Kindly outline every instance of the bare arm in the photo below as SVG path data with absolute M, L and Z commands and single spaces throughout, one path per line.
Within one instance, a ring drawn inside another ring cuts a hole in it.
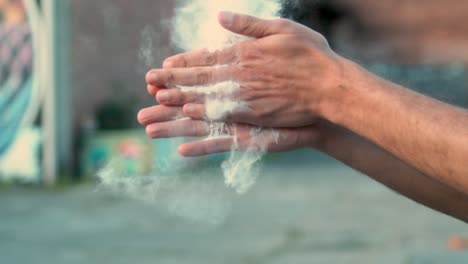
M 163 68 L 150 71 L 147 76 L 148 88 L 162 105 L 183 106 L 183 114 L 194 119 L 202 119 L 207 116 L 203 95 L 193 94 L 170 88 L 174 85 L 193 86 L 216 83 L 222 80 L 235 80 L 241 88 L 226 97 L 243 102 L 241 107 L 224 116 L 224 121 L 267 127 L 287 127 L 295 129 L 312 125 L 321 117 L 362 136 L 358 142 L 346 137 L 338 142 L 367 148 L 356 156 L 359 148 L 348 147 L 346 152 L 335 152 L 342 148 L 337 142 L 334 148 L 326 149 L 331 155 L 368 174 L 411 198 L 437 209 L 456 215 L 451 211 L 456 206 L 456 212 L 464 212 L 458 206 L 465 204 L 468 191 L 468 111 L 448 105 L 381 79 L 333 52 L 324 38 L 316 32 L 287 20 L 264 20 L 239 14 L 221 13 L 219 22 L 229 31 L 256 38 L 213 53 L 198 51 L 177 55 L 166 60 Z M 389 170 L 383 172 L 378 166 L 384 166 Z M 400 177 L 396 177 L 395 170 L 401 170 Z M 371 159 L 373 163 L 367 163 L 365 159 Z M 378 157 L 386 161 L 380 163 Z M 365 145 L 363 139 L 369 140 Z M 352 158 L 359 157 L 358 162 Z M 215 67 L 222 64 L 226 67 Z
M 251 127 L 243 125 L 237 125 L 236 134 L 238 144 L 240 148 L 253 140 L 263 140 L 269 151 L 287 151 L 307 146 L 317 149 L 361 172 L 415 201 L 439 211 L 453 216 L 464 221 L 468 222 L 468 196 L 435 180 L 428 177 L 391 154 L 365 139 L 347 130 L 325 121 L 321 121 L 315 125 L 302 128 L 278 129 L 277 133 L 281 140 L 277 141 L 274 136 L 270 135 L 271 130 L 266 130 L 256 137 L 250 132 Z M 209 135 L 208 124 L 202 120 L 173 120 L 182 113 L 181 107 L 155 106 L 141 110 L 138 118 L 141 124 L 147 126 L 148 136 L 155 138 L 178 137 L 197 137 Z M 199 156 L 232 150 L 232 138 L 221 138 L 209 140 L 203 139 L 181 145 L 179 149 L 183 155 Z
M 318 143 L 318 149 L 351 167 L 363 173 L 403 195 L 417 202 L 446 214 L 453 216 L 468 223 L 468 196 L 429 177 L 420 172 L 413 167 L 408 165 L 393 155 L 365 139 L 349 131 L 330 124 L 327 124 L 321 127 L 321 132 L 324 136 L 322 141 Z
M 434 179 L 468 194 L 468 111 L 444 103 L 404 88 L 379 78 L 350 62 L 344 62 L 346 72 L 343 84 L 335 91 L 337 95 L 333 97 L 335 101 L 324 108 L 324 117 L 365 137 L 426 174 Z

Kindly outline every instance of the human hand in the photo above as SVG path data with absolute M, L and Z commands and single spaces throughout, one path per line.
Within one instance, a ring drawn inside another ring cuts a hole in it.
M 326 40 L 319 34 L 301 25 L 285 19 L 265 20 L 239 14 L 221 13 L 219 19 L 222 26 L 235 33 L 256 38 L 256 39 L 239 43 L 220 51 L 210 52 L 206 50 L 195 51 L 177 55 L 166 60 L 162 69 L 156 69 L 149 72 L 146 77 L 149 92 L 154 95 L 161 104 L 169 106 L 183 106 L 184 115 L 198 119 L 207 118 L 206 114 L 205 95 L 192 90 L 188 92 L 178 89 L 165 89 L 179 86 L 190 86 L 207 85 L 232 80 L 239 83 L 240 88 L 232 94 L 216 96 L 227 96 L 232 100 L 242 102 L 242 106 L 222 116 L 222 121 L 272 127 L 302 127 L 314 124 L 317 118 L 322 116 L 324 103 L 333 96 L 333 91 L 339 90 L 342 79 L 342 59 L 331 50 Z
M 195 141 L 183 144 L 177 148 L 181 155 L 186 156 L 200 156 L 236 150 L 245 150 L 255 148 L 259 148 L 264 151 L 275 152 L 282 152 L 289 151 L 305 147 L 313 147 L 319 140 L 319 125 L 313 125 L 301 128 L 267 129 L 260 130 L 254 126 L 248 125 L 232 125 L 224 125 L 224 132 L 232 136 Z M 138 121 L 145 126 L 147 135 L 152 138 L 197 137 L 205 137 L 209 135 L 210 131 L 209 127 L 210 123 L 203 120 L 195 120 L 187 118 L 183 119 L 177 119 L 183 116 L 182 107 L 175 107 L 159 105 L 143 109 L 138 113 Z

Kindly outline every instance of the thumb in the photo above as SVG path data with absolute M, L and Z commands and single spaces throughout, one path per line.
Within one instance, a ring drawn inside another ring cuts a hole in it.
M 230 12 L 219 12 L 219 21 L 222 26 L 226 29 L 232 32 L 242 35 L 250 37 L 260 38 L 265 37 L 276 34 L 281 32 L 282 27 L 279 27 L 278 22 L 281 20 L 267 20 L 247 15 L 242 14 L 238 14 Z

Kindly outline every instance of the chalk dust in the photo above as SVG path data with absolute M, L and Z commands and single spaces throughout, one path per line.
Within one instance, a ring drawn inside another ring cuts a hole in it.
M 241 86 L 234 79 L 204 86 L 180 86 L 174 88 L 186 91 L 192 91 L 206 95 L 206 115 L 209 120 L 209 127 L 210 133 L 206 140 L 222 137 L 230 137 L 234 139 L 231 151 L 217 168 L 206 162 L 206 159 L 191 159 L 181 158 L 175 151 L 180 144 L 192 139 L 166 139 L 166 148 L 169 153 L 156 157 L 154 172 L 149 176 L 127 176 L 113 169 L 112 162 L 103 170 L 98 175 L 101 182 L 100 188 L 108 189 L 116 193 L 125 195 L 153 205 L 163 207 L 173 213 L 190 219 L 214 223 L 221 223 L 228 213 L 230 205 L 226 190 L 222 187 L 223 181 L 206 175 L 220 174 L 224 175 L 224 184 L 233 188 L 239 195 L 247 192 L 255 183 L 261 168 L 261 160 L 267 149 L 267 141 L 262 139 L 264 130 L 260 128 L 250 130 L 250 139 L 246 144 L 246 149 L 239 150 L 239 145 L 236 127 L 231 125 L 227 128 L 227 124 L 219 121 L 228 115 L 245 107 L 243 102 L 235 99 L 233 95 Z M 255 1 L 247 0 L 195 0 L 186 1 L 175 10 L 175 16 L 173 21 L 172 44 L 186 51 L 206 48 L 211 51 L 220 50 L 236 43 L 251 39 L 228 32 L 219 25 L 217 18 L 219 11 L 229 11 L 249 14 L 265 18 L 270 18 L 276 15 L 279 9 L 278 1 L 268 0 Z M 143 64 L 150 66 L 154 64 L 153 58 L 154 44 L 152 28 L 145 28 L 142 32 L 142 43 L 139 54 Z M 277 144 L 279 137 L 278 132 L 272 131 Z

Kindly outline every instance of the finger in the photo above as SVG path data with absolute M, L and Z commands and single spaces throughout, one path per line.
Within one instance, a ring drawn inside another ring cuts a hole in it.
M 205 95 L 201 93 L 191 92 L 182 91 L 182 90 L 175 88 L 171 89 L 169 89 L 161 90 L 157 93 L 156 98 L 159 103 L 164 105 L 177 106 L 182 106 L 189 103 L 201 103 L 204 101 Z
M 232 137 L 224 137 L 226 138 L 221 138 L 201 141 L 186 143 L 179 146 L 178 150 L 181 155 L 187 157 L 195 157 L 202 156 L 219 153 L 227 152 L 231 150 L 234 140 Z
M 183 112 L 184 116 L 194 119 L 202 120 L 201 119 L 213 121 L 221 121 L 231 123 L 238 123 L 247 124 L 250 119 L 250 113 L 244 110 L 240 109 L 232 109 L 229 111 L 221 112 L 214 107 L 208 107 L 204 104 L 196 104 L 190 103 L 183 106 Z
M 193 119 L 200 120 L 209 120 L 211 121 L 233 123 L 251 124 L 252 114 L 248 110 L 243 107 L 239 107 L 231 109 L 221 111 L 217 108 L 217 104 L 210 105 L 202 104 L 196 104 L 190 103 L 183 106 L 183 112 L 184 116 L 189 117 Z
M 266 150 L 270 152 L 282 152 L 294 150 L 299 148 L 308 147 L 312 147 L 317 140 L 318 136 L 317 127 L 315 126 L 308 126 L 310 127 L 296 128 L 266 129 L 259 134 L 255 136 L 250 144 L 254 143 L 258 145 L 262 149 Z
M 211 67 L 195 67 L 193 68 L 181 68 L 159 69 L 152 70 L 147 74 L 146 79 L 147 83 L 153 86 L 157 87 L 161 87 L 172 88 L 178 85 L 181 86 L 190 86 L 211 84 L 223 81 L 230 79 L 233 75 L 232 69 L 229 67 L 221 67 L 217 68 Z
M 252 127 L 247 125 L 235 125 L 233 126 L 226 127 L 226 130 L 232 137 L 227 137 L 211 139 L 187 143 L 181 145 L 178 150 L 181 155 L 191 157 L 202 156 L 219 153 L 227 152 L 233 150 L 240 151 L 244 151 L 248 149 L 253 150 L 265 150 L 274 143 L 275 137 L 272 132 L 262 131 L 261 134 L 253 136 L 252 133 Z M 237 143 L 235 140 L 237 137 Z M 231 134 L 234 133 L 234 136 Z
M 266 37 L 272 35 L 280 33 L 286 33 L 290 31 L 291 26 L 292 22 L 285 19 L 281 19 L 267 20 L 247 15 L 228 12 L 221 12 L 219 15 L 219 21 L 222 26 L 228 30 L 241 35 L 258 38 Z
M 207 66 L 220 65 L 231 64 L 237 61 L 237 52 L 235 51 L 235 47 L 231 46 L 222 50 L 219 50 L 212 52 L 206 49 L 199 50 L 195 51 L 191 51 L 173 56 L 165 60 L 163 64 L 163 68 L 181 68 L 194 67 Z
M 209 127 L 207 123 L 203 121 L 187 119 L 182 119 L 184 120 L 180 120 L 165 122 L 155 123 L 151 124 L 146 127 L 146 132 L 149 137 L 154 139 L 159 138 L 185 137 L 201 137 L 209 135 Z
M 158 105 L 160 106 L 155 106 L 147 108 L 140 110 L 137 117 L 138 121 L 141 125 L 146 125 L 158 122 L 164 122 L 177 119 L 179 117 L 183 116 L 182 107 L 168 107 L 170 106 Z
M 147 90 L 150 95 L 155 96 L 159 90 L 164 89 L 163 87 L 158 87 L 148 84 L 147 86 Z
M 189 117 L 193 119 L 200 120 L 206 119 L 206 110 L 205 105 L 201 104 L 185 104 L 183 108 L 183 114 L 187 117 Z

